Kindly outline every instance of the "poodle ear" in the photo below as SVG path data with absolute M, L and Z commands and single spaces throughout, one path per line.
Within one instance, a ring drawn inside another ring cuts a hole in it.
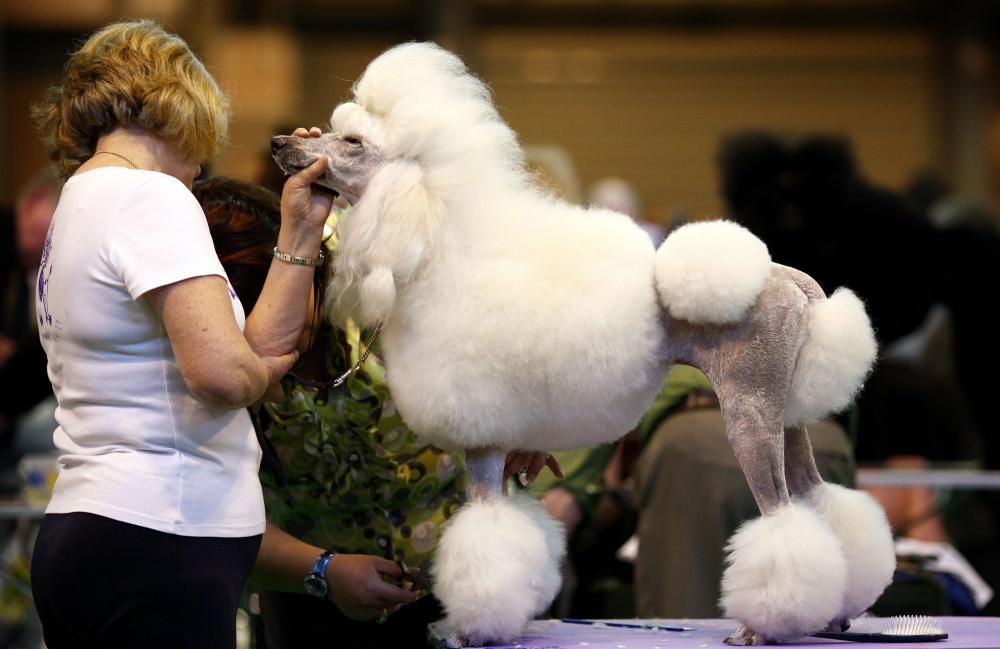
M 405 282 L 419 269 L 444 210 L 443 204 L 429 188 L 424 174 L 418 163 L 412 160 L 393 160 L 382 167 L 370 181 L 362 197 L 340 224 L 339 231 L 340 237 L 335 264 L 332 296 L 334 310 L 340 315 L 352 315 L 362 326 L 386 319 L 394 306 L 397 282 Z

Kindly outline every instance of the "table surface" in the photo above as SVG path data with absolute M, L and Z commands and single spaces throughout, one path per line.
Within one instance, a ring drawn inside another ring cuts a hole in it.
M 517 641 L 503 645 L 490 645 L 489 649 L 613 649 L 704 649 L 710 647 L 729 647 L 722 641 L 739 626 L 735 621 L 722 619 L 660 619 L 656 620 L 594 620 L 592 625 L 566 623 L 559 620 L 537 620 L 531 623 Z M 929 649 L 1000 649 L 1000 618 L 980 617 L 943 617 L 934 619 L 949 636 L 947 640 L 919 643 L 866 643 L 810 638 L 781 643 L 781 646 L 804 648 L 812 647 L 830 649 L 834 647 L 857 648 L 880 648 L 903 647 Z M 851 631 L 877 632 L 883 630 L 886 620 L 877 618 L 865 618 L 854 621 Z M 614 627 L 604 623 L 620 623 L 691 627 L 688 631 L 680 632 Z M 441 647 L 445 647 L 444 641 L 449 631 L 442 621 L 431 626 L 431 638 Z

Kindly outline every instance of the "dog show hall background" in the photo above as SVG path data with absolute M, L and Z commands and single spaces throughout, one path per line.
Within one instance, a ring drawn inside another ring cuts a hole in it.
M 989 2 L 818 1 L 791 3 L 747 1 L 453 0 L 300 0 L 283 4 L 270 0 L 228 0 L 223 2 L 124 0 L 4 0 L 2 199 L 10 203 L 21 183 L 45 162 L 27 116 L 27 108 L 58 75 L 67 51 L 85 33 L 118 17 L 144 15 L 159 19 L 191 41 L 235 102 L 230 146 L 215 163 L 214 172 L 253 178 L 261 174 L 269 134 L 292 124 L 325 124 L 334 105 L 344 99 L 367 62 L 386 47 L 404 40 L 432 38 L 457 50 L 494 89 L 499 108 L 526 144 L 561 146 L 573 160 L 581 188 L 604 176 L 619 176 L 636 183 L 649 219 L 665 223 L 680 216 L 697 218 L 721 214 L 716 158 L 720 137 L 747 128 L 764 128 L 792 136 L 813 132 L 842 133 L 852 140 L 863 172 L 875 181 L 900 190 L 923 168 L 938 168 L 964 193 L 982 198 L 995 192 L 993 152 L 1000 149 L 994 130 L 995 49 L 989 31 L 998 14 Z

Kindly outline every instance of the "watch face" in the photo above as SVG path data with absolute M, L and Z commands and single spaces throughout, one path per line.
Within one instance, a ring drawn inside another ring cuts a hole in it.
M 310 574 L 304 578 L 304 588 L 308 594 L 318 597 L 325 597 L 327 593 L 328 587 L 324 578 L 314 574 Z

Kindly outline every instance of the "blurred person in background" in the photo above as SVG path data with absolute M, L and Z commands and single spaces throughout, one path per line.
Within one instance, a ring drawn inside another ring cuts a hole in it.
M 918 206 L 937 202 L 941 190 L 924 186 L 912 199 L 874 184 L 861 175 L 847 139 L 823 134 L 788 140 L 767 132 L 749 131 L 724 139 L 719 152 L 722 192 L 731 217 L 765 240 L 775 262 L 793 265 L 812 275 L 827 292 L 840 285 L 851 287 L 865 301 L 883 352 L 859 399 L 855 415 L 849 422 L 858 463 L 916 469 L 934 462 L 963 461 L 997 469 L 999 445 L 991 405 L 999 386 L 995 366 L 1000 360 L 1000 344 L 995 333 L 998 323 L 989 315 L 999 312 L 1000 241 L 994 231 L 964 224 L 938 228 Z M 896 532 L 942 543 L 950 538 L 995 586 L 1000 578 L 995 553 L 1000 509 L 991 510 L 986 497 L 960 502 L 963 513 L 951 527 L 941 517 L 930 489 L 917 487 L 909 489 L 876 490 Z M 974 532 L 961 520 L 982 522 Z
M 0 462 L 5 477 L 0 484 L 5 489 L 12 490 L 18 487 L 11 470 L 22 452 L 51 448 L 51 431 L 55 428 L 53 414 L 55 406 L 51 385 L 46 372 L 46 360 L 37 332 L 37 319 L 34 307 L 34 293 L 45 240 L 63 183 L 51 169 L 44 169 L 32 176 L 18 193 L 13 213 L 2 218 L 0 240 L 3 250 L 0 272 L 0 386 Z
M 619 177 L 607 177 L 594 182 L 589 189 L 589 202 L 593 205 L 628 215 L 650 236 L 654 246 L 658 246 L 665 239 L 665 231 L 663 227 L 644 218 L 642 201 L 637 190 L 633 184 Z

